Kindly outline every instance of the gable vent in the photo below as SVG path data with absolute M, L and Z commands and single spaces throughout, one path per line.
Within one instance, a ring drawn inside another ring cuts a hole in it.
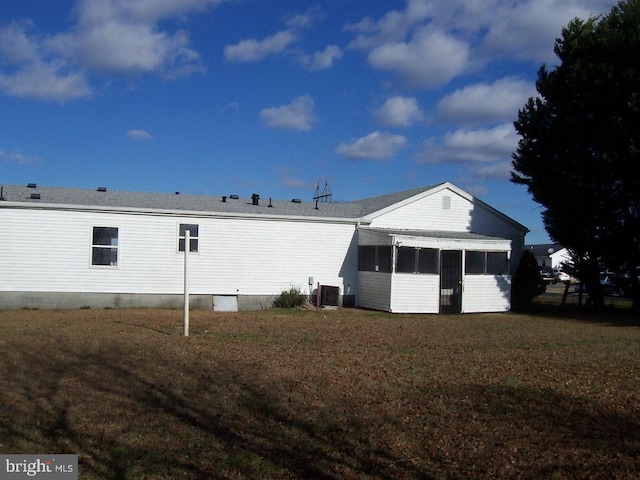
M 442 206 L 443 210 L 450 210 L 451 206 L 451 196 L 447 195 L 444 195 L 442 198 Z

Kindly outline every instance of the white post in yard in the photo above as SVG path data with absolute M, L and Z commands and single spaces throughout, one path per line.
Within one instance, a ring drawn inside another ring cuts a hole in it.
M 187 228 L 185 232 L 184 269 L 184 332 L 184 336 L 189 336 L 189 294 L 188 261 L 190 246 L 190 232 Z

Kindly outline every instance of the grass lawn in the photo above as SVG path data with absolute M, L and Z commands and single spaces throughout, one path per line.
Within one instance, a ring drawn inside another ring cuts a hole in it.
M 558 479 L 640 479 L 640 321 L 604 315 L 600 317 L 557 316 L 546 308 L 536 315 L 494 314 L 452 316 L 422 315 L 394 315 L 349 309 L 321 312 L 271 310 L 248 313 L 191 312 L 191 337 L 182 337 L 182 311 L 164 310 L 0 311 L 0 453 L 78 453 L 81 479 L 476 479 L 499 478 Z

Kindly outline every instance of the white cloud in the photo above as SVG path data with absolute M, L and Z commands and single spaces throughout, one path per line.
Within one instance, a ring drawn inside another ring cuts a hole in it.
M 0 148 L 0 161 L 8 163 L 12 163 L 18 165 L 24 166 L 25 165 L 37 165 L 41 163 L 41 159 L 37 156 L 24 154 L 20 152 L 14 152 L 8 153 L 4 150 Z
M 452 93 L 440 100 L 437 107 L 438 116 L 445 121 L 460 124 L 479 124 L 487 122 L 498 123 L 516 120 L 518 112 L 524 105 L 529 98 L 536 95 L 535 83 L 509 77 L 498 80 L 491 84 L 476 84 L 467 86 Z
M 148 0 L 129 1 L 125 0 L 105 0 L 101 1 L 81 0 L 77 8 L 77 23 L 74 28 L 67 32 L 55 35 L 43 41 L 43 45 L 50 50 L 89 69 L 106 72 L 161 72 L 169 77 L 201 70 L 200 55 L 189 47 L 189 38 L 186 31 L 178 30 L 173 33 L 161 30 L 158 25 L 161 20 L 185 14 L 219 2 L 208 0 L 189 0 L 182 2 L 163 0 L 152 2 Z
M 126 132 L 126 137 L 134 141 L 143 142 L 149 141 L 155 139 L 151 134 L 144 130 L 138 129 L 133 129 Z
M 280 167 L 282 168 L 276 169 L 276 173 L 280 176 L 280 184 L 285 185 L 283 186 L 299 189 L 305 189 L 310 191 L 315 185 L 298 177 L 299 172 L 295 169 L 291 171 L 285 167 Z
M 13 23 L 0 30 L 0 58 L 5 62 L 11 64 L 29 63 L 38 61 L 40 58 L 38 43 L 27 35 L 27 31 L 32 26 L 28 23 Z
M 228 111 L 239 112 L 240 108 L 240 103 L 236 101 L 232 101 L 228 103 L 220 110 L 220 114 Z
M 172 35 L 157 31 L 153 25 L 142 25 L 125 22 L 110 22 L 82 29 L 74 33 L 59 34 L 47 41 L 47 46 L 59 54 L 93 70 L 107 72 L 166 72 L 170 76 L 174 76 L 177 71 L 189 73 L 201 69 L 198 63 L 200 58 L 199 54 L 188 47 L 189 41 L 186 31 L 178 31 Z
M 447 133 L 443 139 L 431 139 L 424 143 L 416 158 L 417 163 L 482 163 L 503 162 L 510 158 L 517 145 L 518 137 L 512 124 L 503 124 L 493 128 L 484 128 L 473 130 L 459 130 Z
M 499 161 L 494 163 L 478 165 L 479 164 L 472 165 L 471 172 L 475 180 L 495 179 L 502 180 L 509 179 L 512 171 L 512 166 L 510 161 Z
M 284 30 L 262 40 L 249 39 L 243 40 L 236 44 L 224 47 L 224 54 L 227 61 L 234 62 L 255 62 L 263 59 L 267 56 L 280 53 L 297 40 L 296 34 L 290 30 Z
M 349 46 L 352 48 L 367 50 L 388 43 L 394 43 L 402 41 L 411 30 L 426 20 L 433 11 L 435 7 L 432 2 L 424 0 L 410 0 L 405 11 L 390 11 L 377 21 L 373 21 L 369 16 L 355 24 L 349 25 L 345 29 L 357 32 L 358 36 Z
M 13 24 L 0 31 L 0 57 L 4 62 L 6 73 L 0 70 L 0 90 L 7 95 L 44 100 L 66 101 L 84 97 L 91 95 L 92 90 L 84 73 L 70 69 L 64 60 L 47 58 L 41 50 L 41 46 L 36 39 L 27 34 L 28 24 Z
M 278 107 L 266 108 L 260 112 L 260 117 L 264 124 L 270 127 L 279 129 L 290 130 L 307 131 L 312 129 L 316 119 L 313 112 L 314 106 L 314 100 L 308 95 L 304 95 L 296 98 L 290 104 Z
M 363 159 L 386 160 L 393 156 L 406 145 L 407 141 L 406 137 L 399 135 L 395 135 L 388 132 L 382 132 L 376 131 L 368 135 L 355 140 L 350 143 L 342 143 L 337 146 L 336 153 L 340 154 L 350 159 Z
M 0 91 L 10 96 L 22 97 L 43 100 L 50 100 L 63 102 L 89 96 L 93 93 L 84 74 L 79 72 L 68 72 L 62 62 L 35 62 L 30 64 L 24 65 L 14 72 L 7 74 L 0 73 Z
M 492 56 L 510 56 L 523 60 L 529 60 L 540 63 L 554 61 L 553 47 L 555 39 L 560 36 L 561 29 L 571 20 L 577 17 L 586 19 L 598 12 L 608 11 L 616 2 L 612 0 L 585 0 L 581 1 L 553 0 L 538 1 L 533 0 L 516 2 L 498 2 L 495 8 L 488 10 L 489 15 L 487 26 L 487 32 L 480 50 Z
M 136 73 L 145 72 L 159 73 L 168 78 L 203 70 L 199 53 L 189 47 L 189 35 L 184 29 L 173 32 L 161 29 L 160 22 L 219 4 L 224 0 L 79 0 L 74 10 L 76 22 L 69 30 L 55 34 L 45 35 L 33 31 L 33 25 L 27 23 L 10 25 L 0 31 L 0 58 L 4 62 L 0 71 L 0 90 L 9 95 L 63 101 L 85 97 L 93 93 L 87 77 L 91 71 Z
M 303 55 L 299 58 L 302 65 L 312 71 L 330 68 L 332 67 L 335 60 L 339 60 L 343 57 L 343 53 L 340 47 L 333 45 L 329 45 L 324 50 L 316 52 L 311 56 Z
M 446 2 L 435 2 L 431 0 L 408 0 L 405 9 L 390 11 L 378 19 L 366 17 L 356 23 L 348 25 L 345 29 L 357 34 L 348 47 L 368 52 L 368 60 L 372 67 L 394 73 L 410 87 L 435 88 L 443 85 L 460 74 L 478 69 L 496 60 L 514 59 L 538 63 L 551 63 L 555 61 L 553 47 L 555 39 L 560 36 L 561 28 L 575 17 L 586 19 L 595 13 L 609 11 L 617 0 L 519 0 L 514 2 L 505 0 L 450 0 Z
M 80 0 L 80 5 L 91 13 L 96 20 L 101 14 L 110 19 L 114 16 L 110 11 L 117 11 L 121 15 L 145 23 L 154 23 L 162 19 L 186 14 L 186 13 L 202 11 L 209 7 L 221 4 L 229 0 L 118 0 Z
M 325 15 L 319 7 L 312 7 L 302 14 L 296 14 L 292 15 L 287 19 L 286 24 L 289 27 L 295 29 L 309 28 L 316 22 L 324 19 Z
M 380 107 L 374 113 L 377 123 L 388 126 L 402 127 L 406 127 L 422 120 L 423 114 L 418 105 L 417 99 L 413 97 L 394 96 L 390 98 Z
M 400 78 L 402 82 L 412 87 L 435 88 L 447 83 L 465 69 L 469 56 L 469 46 L 464 42 L 459 40 L 443 31 L 428 27 L 423 27 L 418 30 L 409 42 L 389 42 L 376 47 L 371 50 L 368 57 L 369 63 L 375 68 L 392 72 Z
M 481 197 L 487 194 L 489 190 L 486 186 L 482 185 L 466 185 L 465 188 L 466 191 L 476 197 Z M 471 180 L 466 180 L 469 181 Z

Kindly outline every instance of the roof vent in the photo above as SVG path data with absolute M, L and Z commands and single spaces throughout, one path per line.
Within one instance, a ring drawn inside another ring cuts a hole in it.
M 230 199 L 237 200 L 239 199 L 239 196 L 235 194 L 233 194 L 229 196 Z
M 301 203 L 301 199 L 295 198 L 290 201 L 293 203 Z
M 180 193 L 181 192 L 177 191 L 176 190 L 175 195 L 180 195 Z
M 97 188 L 97 191 L 100 192 L 106 192 L 108 188 L 101 186 Z
M 0 201 L 4 201 L 7 199 L 4 196 L 4 187 L 2 187 L 4 186 L 0 187 Z
M 226 203 L 227 197 L 228 196 L 222 196 L 222 202 L 225 203 Z
M 41 194 L 39 193 L 33 193 L 30 195 L 30 199 L 34 200 L 38 200 L 41 199 Z
M 257 206 L 259 205 L 259 201 L 260 197 L 258 194 L 254 193 L 251 198 L 252 200 L 252 205 Z
M 273 208 L 272 201 L 271 197 L 269 198 L 269 202 L 268 206 L 269 208 Z
M 27 186 L 27 188 L 36 188 L 37 186 L 37 184 L 35 183 L 28 183 Z

